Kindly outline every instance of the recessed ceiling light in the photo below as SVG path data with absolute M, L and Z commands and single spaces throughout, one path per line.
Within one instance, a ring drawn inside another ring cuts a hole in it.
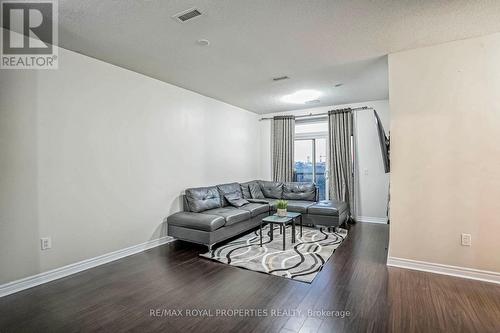
M 338 83 L 333 86 L 337 88 L 343 86 L 343 83 Z
M 309 89 L 305 89 L 303 90 L 299 90 L 291 94 L 283 96 L 281 100 L 284 102 L 288 103 L 299 104 L 303 104 L 309 101 L 316 100 L 321 96 L 321 92 L 320 92 L 316 90 Z
M 199 39 L 198 41 L 197 39 L 197 44 L 201 46 L 208 46 L 210 45 L 210 41 L 209 41 L 206 39 Z

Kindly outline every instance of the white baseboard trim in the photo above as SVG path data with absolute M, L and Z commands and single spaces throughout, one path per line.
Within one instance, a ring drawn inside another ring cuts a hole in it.
M 440 264 L 407 259 L 394 257 L 388 257 L 387 261 L 387 265 L 390 266 L 408 269 L 428 272 L 459 277 L 464 278 L 500 284 L 500 272 L 487 271 L 463 267 Z
M 376 217 L 359 216 L 355 218 L 357 222 L 377 223 L 383 224 L 387 224 L 387 219 L 385 216 L 384 218 Z
M 170 242 L 175 239 L 169 236 L 165 236 L 160 238 L 152 240 L 133 246 L 108 253 L 92 258 L 81 261 L 24 278 L 0 285 L 0 298 L 29 288 L 30 288 L 58 279 L 101 265 L 159 246 Z

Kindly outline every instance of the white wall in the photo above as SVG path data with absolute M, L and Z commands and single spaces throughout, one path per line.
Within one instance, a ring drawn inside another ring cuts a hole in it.
M 179 209 L 179 196 L 185 187 L 208 185 L 233 181 L 246 181 L 258 178 L 260 147 L 254 143 L 259 127 L 256 114 L 91 58 L 59 49 L 59 70 L 1 70 L 0 79 L 0 283 L 6 282 L 147 241 L 165 234 L 162 224 L 164 217 Z M 53 248 L 44 252 L 39 250 L 39 237 L 52 236 Z
M 500 202 L 500 33 L 392 54 L 389 60 L 392 147 L 391 202 L 391 215 L 389 256 L 393 257 L 500 272 Z M 461 233 L 472 234 L 472 247 L 461 246 Z
M 386 217 L 387 199 L 389 183 L 389 174 L 384 173 L 382 157 L 380 150 L 378 135 L 372 110 L 356 112 L 357 122 L 357 147 L 358 191 L 358 210 L 357 214 L 360 220 L 371 221 L 383 221 Z M 375 108 L 378 112 L 387 134 L 389 127 L 389 101 L 385 100 L 381 101 L 370 101 L 362 103 L 312 108 L 287 112 L 268 114 L 263 117 L 270 117 L 281 114 L 300 115 L 323 113 L 336 108 L 366 106 Z M 272 179 L 271 150 L 271 125 L 272 121 L 264 120 L 260 122 L 261 138 L 261 152 L 260 173 L 262 179 Z

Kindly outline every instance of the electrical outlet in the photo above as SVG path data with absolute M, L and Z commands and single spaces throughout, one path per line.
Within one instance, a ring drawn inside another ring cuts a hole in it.
M 463 233 L 461 235 L 461 242 L 462 246 L 471 246 L 471 234 L 467 234 Z
M 46 250 L 51 248 L 52 246 L 51 238 L 50 237 L 40 238 L 41 244 L 41 250 Z

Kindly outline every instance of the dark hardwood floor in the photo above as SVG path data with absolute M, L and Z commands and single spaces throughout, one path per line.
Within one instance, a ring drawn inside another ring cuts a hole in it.
M 0 299 L 0 332 L 119 332 L 123 331 L 144 332 L 158 331 L 165 332 L 496 332 L 500 332 L 500 286 L 493 284 L 427 273 L 386 267 L 388 236 L 388 225 L 358 223 L 350 228 L 348 239 L 344 242 L 325 265 L 312 284 L 308 284 L 228 266 L 197 257 L 206 248 L 178 241 L 59 280 Z M 187 316 L 186 310 L 210 310 L 212 315 L 218 310 L 237 309 L 253 309 L 256 315 L 244 316 Z M 342 318 L 341 313 L 321 313 L 322 310 L 349 311 L 349 315 Z M 178 316 L 171 310 L 183 310 L 182 316 Z M 296 310 L 295 314 L 278 312 Z M 160 316 L 150 315 L 157 309 Z M 308 310 L 321 311 L 312 314 Z

